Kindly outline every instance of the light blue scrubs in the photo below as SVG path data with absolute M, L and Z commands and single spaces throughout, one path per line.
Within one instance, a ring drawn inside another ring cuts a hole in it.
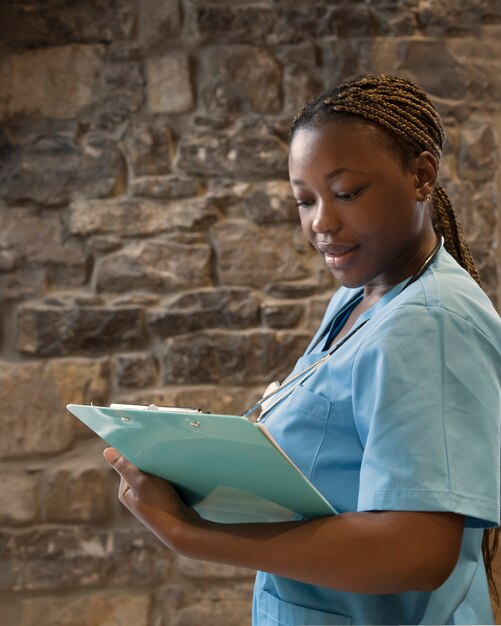
M 352 511 L 398 510 L 454 512 L 465 516 L 465 532 L 459 561 L 449 579 L 436 591 L 379 595 L 346 593 L 260 572 L 256 579 L 253 610 L 253 626 L 361 624 L 493 624 L 481 547 L 483 528 L 499 525 L 500 503 L 501 321 L 486 295 L 443 248 L 422 277 L 401 292 L 402 282 L 359 318 L 357 324 L 370 320 L 263 422 L 284 450 L 340 513 Z M 317 335 L 295 369 L 296 374 L 321 356 L 329 340 L 316 341 L 358 292 L 343 287 L 335 293 Z

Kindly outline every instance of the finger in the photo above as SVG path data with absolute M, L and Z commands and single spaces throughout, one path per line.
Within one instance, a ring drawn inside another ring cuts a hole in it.
M 124 457 L 114 448 L 106 448 L 103 453 L 104 457 L 112 466 L 119 475 L 132 487 L 137 486 L 141 481 L 143 474 L 136 466 L 131 463 Z

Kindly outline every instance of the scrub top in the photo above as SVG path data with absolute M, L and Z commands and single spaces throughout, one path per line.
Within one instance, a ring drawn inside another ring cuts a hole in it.
M 493 619 L 481 549 L 483 528 L 499 525 L 500 500 L 501 321 L 489 298 L 443 248 L 423 276 L 402 291 L 405 281 L 391 290 L 357 320 L 357 326 L 368 320 L 315 374 L 298 386 L 286 400 L 262 419 L 272 436 L 339 513 L 357 511 L 398 510 L 454 512 L 465 516 L 465 529 L 459 561 L 447 581 L 435 591 L 392 594 L 355 594 L 307 584 L 260 571 L 256 577 L 253 607 L 253 626 L 365 624 L 493 624 Z M 317 360 L 328 347 L 328 329 L 347 313 L 361 295 L 361 290 L 341 288 L 334 295 L 319 330 L 303 356 L 299 360 L 291 376 Z

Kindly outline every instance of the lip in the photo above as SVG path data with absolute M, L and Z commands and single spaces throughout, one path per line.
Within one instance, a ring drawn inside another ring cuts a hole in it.
M 318 247 L 319 251 L 323 254 L 327 266 L 332 269 L 342 269 L 350 263 L 359 246 L 351 244 L 341 245 L 342 244 L 335 245 L 319 244 Z

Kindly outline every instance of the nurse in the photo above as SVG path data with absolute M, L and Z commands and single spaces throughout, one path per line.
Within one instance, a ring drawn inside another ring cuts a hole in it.
M 168 482 L 143 474 L 111 448 L 104 455 L 122 477 L 118 496 L 125 506 L 171 549 L 191 557 L 257 569 L 253 611 L 253 626 L 357 624 L 488 624 L 493 622 L 482 548 L 484 531 L 499 525 L 500 495 L 501 320 L 482 289 L 456 213 L 436 180 L 444 136 L 440 117 L 424 93 L 411 82 L 391 76 L 369 76 L 346 83 L 319 96 L 305 107 L 291 126 L 289 169 L 292 190 L 298 206 L 303 232 L 342 286 L 335 292 L 318 332 L 293 372 L 298 373 L 337 346 L 328 360 L 277 407 L 262 417 L 277 442 L 341 514 L 334 517 L 283 523 L 220 525 L 200 519 L 196 512 L 184 505 Z

